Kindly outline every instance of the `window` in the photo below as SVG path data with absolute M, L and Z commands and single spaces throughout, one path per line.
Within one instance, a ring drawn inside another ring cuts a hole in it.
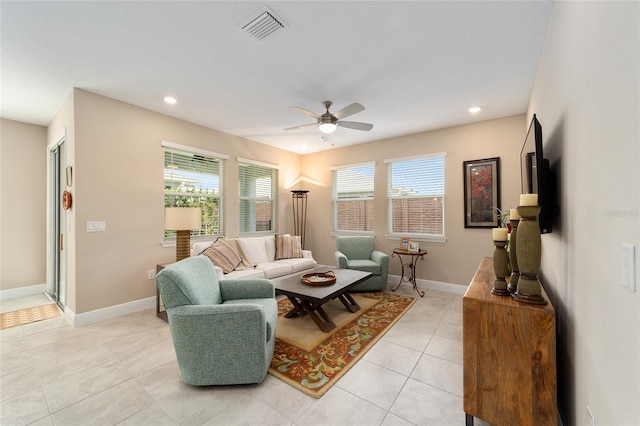
M 333 226 L 334 232 L 358 232 L 373 233 L 374 227 L 374 175 L 375 163 L 366 163 L 354 165 L 336 167 L 332 168 L 333 178 Z
M 428 156 L 389 160 L 384 160 L 388 165 L 387 194 L 388 202 L 388 229 L 389 235 L 394 237 L 407 236 L 418 239 L 435 240 L 444 240 L 444 160 L 446 154 L 440 153 Z
M 244 159 L 238 158 L 239 168 L 239 230 L 240 234 L 255 233 L 275 233 L 275 221 L 277 181 L 277 166 Z
M 191 232 L 191 236 L 214 236 L 222 234 L 222 189 L 223 163 L 227 156 L 163 141 L 162 145 L 165 149 L 164 154 L 164 207 L 200 207 L 202 211 L 202 228 Z M 165 239 L 175 238 L 175 231 L 165 231 Z

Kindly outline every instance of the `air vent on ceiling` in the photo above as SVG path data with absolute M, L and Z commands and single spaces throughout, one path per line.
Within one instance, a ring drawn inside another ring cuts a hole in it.
M 284 22 L 272 12 L 269 10 L 264 10 L 255 17 L 249 20 L 242 28 L 251 37 L 261 41 L 278 30 L 284 27 Z

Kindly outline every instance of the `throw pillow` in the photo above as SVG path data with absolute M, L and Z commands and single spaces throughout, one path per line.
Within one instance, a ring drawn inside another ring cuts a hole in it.
M 278 234 L 275 236 L 276 246 L 276 260 L 282 259 L 297 258 L 302 258 L 301 240 L 301 236 L 292 236 L 288 234 Z
M 240 264 L 242 260 L 238 254 L 233 249 L 230 245 L 225 242 L 223 238 L 218 238 L 214 243 L 214 244 L 204 250 L 201 254 L 209 258 L 214 265 L 221 267 L 224 273 L 229 273 L 236 269 Z

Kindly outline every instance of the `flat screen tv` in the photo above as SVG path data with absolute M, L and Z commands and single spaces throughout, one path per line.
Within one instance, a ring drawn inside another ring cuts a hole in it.
M 555 197 L 555 178 L 549 167 L 549 161 L 543 157 L 543 149 L 542 126 L 534 113 L 521 152 L 521 172 L 522 194 L 529 193 L 538 194 L 538 203 L 541 207 L 541 211 L 538 219 L 541 234 L 552 233 L 552 223 L 557 213 L 557 205 Z

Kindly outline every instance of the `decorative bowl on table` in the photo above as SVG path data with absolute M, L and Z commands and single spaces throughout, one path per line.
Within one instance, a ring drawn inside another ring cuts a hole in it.
M 325 286 L 334 284 L 336 281 L 336 277 L 334 271 L 328 271 L 324 272 L 318 272 L 308 273 L 301 276 L 301 280 L 302 284 L 313 286 Z

